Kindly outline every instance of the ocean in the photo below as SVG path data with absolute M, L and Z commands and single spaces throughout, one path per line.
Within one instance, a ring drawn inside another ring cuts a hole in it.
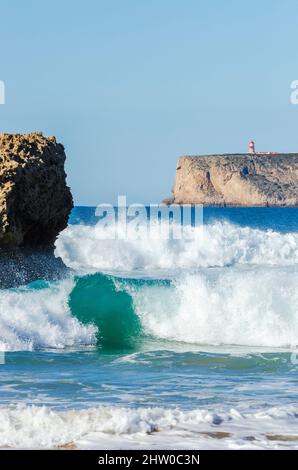
M 204 226 L 197 228 L 197 236 L 188 240 L 173 240 L 104 239 L 92 207 L 75 207 L 69 225 L 56 242 L 56 253 L 71 270 L 65 279 L 51 282 L 41 279 L 28 285 L 0 291 L 0 347 L 5 353 L 0 369 L 0 448 L 165 449 L 275 449 L 298 448 L 298 208 L 204 208 Z

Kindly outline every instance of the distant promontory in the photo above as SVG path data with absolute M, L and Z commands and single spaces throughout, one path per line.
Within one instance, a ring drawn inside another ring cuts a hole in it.
M 298 206 L 298 153 L 276 153 L 274 154 L 229 154 L 215 155 L 183 156 L 178 159 L 175 182 L 172 191 L 172 197 L 165 200 L 166 203 L 189 204 L 202 204 L 208 206 L 270 206 L 275 207 Z

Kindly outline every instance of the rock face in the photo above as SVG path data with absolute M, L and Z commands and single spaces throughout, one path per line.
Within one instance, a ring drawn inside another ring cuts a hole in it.
M 172 198 L 164 201 L 168 203 L 172 202 L 180 204 L 190 203 L 195 204 L 201 204 L 212 206 L 298 206 L 298 154 L 291 154 L 256 155 L 244 154 L 210 155 L 202 156 L 184 156 L 179 158 L 176 170 L 176 177 L 172 192 Z
M 55 137 L 46 138 L 40 133 L 32 133 L 30 134 L 0 134 L 0 250 L 27 249 L 40 250 L 46 252 L 53 252 L 55 240 L 61 230 L 67 226 L 69 214 L 73 206 L 72 198 L 70 190 L 66 184 L 66 175 L 64 170 L 65 154 L 63 145 L 57 143 Z

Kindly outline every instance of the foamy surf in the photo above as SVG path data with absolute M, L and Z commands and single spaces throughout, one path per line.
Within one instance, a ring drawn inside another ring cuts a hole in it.
M 61 256 L 66 265 L 74 269 L 86 271 L 98 271 L 102 270 L 127 272 L 142 269 L 149 273 L 153 270 L 162 269 L 166 270 L 187 269 L 202 267 L 224 267 L 238 264 L 251 265 L 290 265 L 298 262 L 298 233 L 282 233 L 271 230 L 263 230 L 247 227 L 243 227 L 227 222 L 221 222 L 217 221 L 195 229 L 192 239 L 173 240 L 152 240 L 144 239 L 108 240 L 101 225 L 90 226 L 82 225 L 70 225 L 59 237 L 56 244 L 56 256 Z
M 95 344 L 95 334 L 96 328 L 92 325 L 83 325 L 72 315 L 68 305 L 68 297 L 73 288 L 74 284 L 73 280 L 66 280 L 55 283 L 23 287 L 16 289 L 4 290 L 0 290 L 0 350 L 5 351 L 27 350 L 30 351 L 48 348 L 60 349 L 67 347 Z
M 0 448 L 44 449 L 59 448 L 85 449 L 138 448 L 153 448 L 204 449 L 220 447 L 230 449 L 241 449 L 298 448 L 298 437 L 297 428 L 298 410 L 295 406 L 279 407 L 269 407 L 258 410 L 250 407 L 239 409 L 198 409 L 188 410 L 164 408 L 131 408 L 103 406 L 86 410 L 58 411 L 44 407 L 20 405 L 16 407 L 0 408 Z
M 75 269 L 68 279 L 48 283 L 41 281 L 25 287 L 0 291 L 0 348 L 8 350 L 1 367 L 0 446 L 4 448 L 94 449 L 145 448 L 242 449 L 297 448 L 297 391 L 295 385 L 297 362 L 298 327 L 297 262 L 298 233 L 241 227 L 229 222 L 212 221 L 191 240 L 145 240 L 104 240 L 98 226 L 70 226 L 59 238 L 56 252 L 68 266 Z
M 143 348 L 148 340 L 162 340 L 200 345 L 235 345 L 239 346 L 292 349 L 298 344 L 298 273 L 296 267 L 260 267 L 256 270 L 248 267 L 233 267 L 228 269 L 203 269 L 167 280 L 126 279 L 100 274 L 89 275 L 52 283 L 0 292 L 1 315 L 0 320 L 0 350 L 37 350 L 49 348 L 57 349 L 95 345 L 105 349 Z
M 135 310 L 140 319 L 145 332 L 157 338 L 190 343 L 216 345 L 238 345 L 292 348 L 298 344 L 298 273 L 296 268 L 271 268 L 247 269 L 234 267 L 228 270 L 203 270 L 194 274 L 183 275 L 172 281 L 167 287 L 163 284 L 145 284 L 136 288 L 131 283 L 127 289 L 131 293 Z

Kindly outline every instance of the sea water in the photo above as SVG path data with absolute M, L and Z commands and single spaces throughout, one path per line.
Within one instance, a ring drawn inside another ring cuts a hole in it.
M 60 234 L 56 244 L 56 254 L 72 269 L 65 279 L 53 283 L 40 279 L 29 285 L 0 291 L 0 349 L 5 351 L 5 363 L 0 365 L 0 448 L 186 448 L 190 449 L 219 448 L 239 449 L 254 448 L 298 448 L 298 289 L 298 209 L 242 208 L 210 208 L 204 210 L 204 225 L 191 240 L 105 239 L 94 215 L 94 208 L 75 207 L 68 228 Z

